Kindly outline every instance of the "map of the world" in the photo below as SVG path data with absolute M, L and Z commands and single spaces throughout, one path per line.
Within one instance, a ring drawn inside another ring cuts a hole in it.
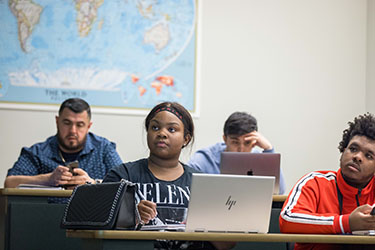
M 190 110 L 195 110 L 196 84 L 195 80 L 196 48 L 196 0 L 39 0 L 0 0 L 0 96 L 0 104 L 59 104 L 67 98 L 76 97 L 84 98 L 93 106 L 120 109 L 147 109 L 162 101 L 177 101 Z

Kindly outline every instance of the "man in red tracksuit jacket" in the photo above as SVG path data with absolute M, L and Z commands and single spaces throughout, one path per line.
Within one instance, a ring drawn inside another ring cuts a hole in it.
M 339 149 L 341 153 L 340 164 L 340 169 L 337 171 L 318 171 L 310 173 L 304 176 L 295 184 L 283 206 L 279 220 L 281 232 L 286 233 L 336 234 L 351 234 L 353 231 L 375 229 L 375 216 L 369 214 L 375 204 L 375 181 L 374 177 L 375 169 L 375 117 L 369 113 L 356 117 L 353 122 L 349 122 L 349 128 L 343 131 L 343 138 L 339 145 Z M 353 248 L 353 246 L 345 245 L 321 244 L 300 244 L 296 243 L 295 249 L 338 249 Z

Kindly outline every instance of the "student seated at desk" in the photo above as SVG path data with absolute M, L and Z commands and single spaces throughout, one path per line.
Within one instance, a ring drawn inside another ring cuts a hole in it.
M 375 169 L 375 119 L 373 115 L 368 113 L 355 118 L 353 122 L 349 122 L 349 128 L 344 130 L 342 140 L 339 144 L 339 151 L 341 152 L 340 163 L 340 169 L 337 171 L 315 171 L 304 176 L 295 184 L 283 206 L 280 216 L 280 231 L 284 233 L 334 234 L 349 234 L 357 230 L 366 230 L 375 229 L 375 216 L 370 213 L 375 204 L 375 181 L 374 177 Z M 349 246 L 326 244 L 296 244 L 295 249 L 342 249 Z M 349 249 L 357 249 L 353 247 Z
M 4 185 L 7 189 L 16 187 L 20 184 L 36 184 L 50 186 L 70 185 L 71 190 L 74 186 L 88 182 L 95 182 L 95 179 L 102 179 L 109 170 L 109 169 L 122 163 L 122 161 L 116 150 L 115 144 L 102 137 L 96 135 L 88 131 L 92 125 L 91 118 L 91 112 L 89 104 L 81 98 L 72 98 L 64 101 L 61 105 L 56 120 L 57 134 L 48 138 L 45 142 L 37 143 L 30 147 L 26 147 L 22 148 L 21 154 L 14 165 L 8 172 Z M 78 160 L 79 167 L 70 172 L 66 164 Z
M 225 151 L 230 152 L 240 152 L 263 153 L 275 153 L 274 149 L 270 141 L 259 132 L 256 118 L 253 116 L 245 112 L 233 112 L 227 119 L 224 125 L 223 138 L 224 142 L 220 142 L 203 149 L 198 150 L 191 158 L 187 164 L 191 167 L 205 173 L 220 174 L 220 169 L 221 153 Z M 280 168 L 280 183 L 279 194 L 283 194 L 285 191 L 285 183 L 282 170 Z
M 142 221 L 146 224 L 151 223 L 156 223 L 156 220 L 167 221 L 171 221 L 171 223 L 183 223 L 184 218 L 177 218 L 171 215 L 177 211 L 185 211 L 188 207 L 192 174 L 195 170 L 180 162 L 179 158 L 182 148 L 186 147 L 193 139 L 194 131 L 193 121 L 190 114 L 184 107 L 177 103 L 169 102 L 164 102 L 154 107 L 145 119 L 145 126 L 147 133 L 147 142 L 150 152 L 148 158 L 126 163 L 111 169 L 103 181 L 106 182 L 113 182 L 125 179 L 138 184 L 139 188 L 138 194 L 139 198 L 138 208 L 141 216 Z M 196 242 L 156 241 L 156 248 L 169 249 L 215 249 L 211 243 L 205 242 Z M 161 217 L 164 212 L 169 212 L 169 216 Z

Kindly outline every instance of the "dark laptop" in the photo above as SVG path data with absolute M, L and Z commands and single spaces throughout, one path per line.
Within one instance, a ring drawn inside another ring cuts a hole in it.
M 276 178 L 274 188 L 274 194 L 279 194 L 280 165 L 280 159 L 281 157 L 279 153 L 258 153 L 236 152 L 221 152 L 221 159 L 220 170 L 222 174 L 252 175 L 259 176 L 273 176 Z

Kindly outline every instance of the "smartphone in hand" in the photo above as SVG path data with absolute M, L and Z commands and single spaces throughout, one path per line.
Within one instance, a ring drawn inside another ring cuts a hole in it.
M 370 215 L 375 215 L 375 206 L 374 206 L 370 213 Z
M 79 163 L 78 161 L 74 161 L 67 164 L 68 169 L 69 167 L 69 172 L 70 172 L 74 175 L 72 176 L 76 176 L 78 174 L 74 173 L 73 169 L 77 168 L 79 167 Z

